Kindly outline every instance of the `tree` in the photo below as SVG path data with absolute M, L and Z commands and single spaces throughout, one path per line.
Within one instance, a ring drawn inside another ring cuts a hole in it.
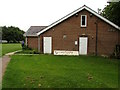
M 23 37 L 24 31 L 20 30 L 18 27 L 14 27 L 12 26 L 8 27 L 4 26 L 3 28 L 2 26 L 2 40 L 7 40 L 8 44 L 10 42 L 18 42 L 24 40 L 24 35 Z
M 104 8 L 102 12 L 102 16 L 108 19 L 117 25 L 120 26 L 120 1 L 118 2 L 112 2 L 108 4 L 110 5 L 108 5 Z

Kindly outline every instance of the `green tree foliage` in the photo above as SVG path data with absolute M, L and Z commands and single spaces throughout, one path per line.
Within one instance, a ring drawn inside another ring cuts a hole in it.
M 102 16 L 103 16 L 111 21 L 117 25 L 120 26 L 120 1 L 118 2 L 112 2 L 108 4 L 110 5 L 108 5 L 104 8 L 102 12 Z
M 21 30 L 17 27 L 10 26 L 10 27 L 3 26 L 2 29 L 2 40 L 7 40 L 9 42 L 7 43 L 12 42 L 18 42 L 24 40 L 24 35 L 23 37 L 24 31 Z

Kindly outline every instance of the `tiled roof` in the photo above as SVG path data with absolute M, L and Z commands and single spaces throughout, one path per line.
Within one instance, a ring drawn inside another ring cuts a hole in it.
M 42 31 L 43 29 L 47 27 L 48 26 L 31 26 L 28 30 L 24 35 L 25 36 L 36 36 L 38 32 Z

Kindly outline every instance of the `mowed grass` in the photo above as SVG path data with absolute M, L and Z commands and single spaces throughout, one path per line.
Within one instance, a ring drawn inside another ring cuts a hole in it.
M 18 44 L 12 43 L 10 44 L 2 44 L 2 55 L 5 55 L 7 53 L 12 52 L 17 50 L 21 50 L 22 49 L 21 44 L 16 43 Z
M 62 56 L 44 55 L 24 56 L 15 55 L 11 57 L 12 59 L 8 65 L 8 66 L 3 79 L 3 88 L 117 88 L 118 86 L 118 64 L 117 60 L 110 59 L 110 60 L 106 58 L 91 56 Z

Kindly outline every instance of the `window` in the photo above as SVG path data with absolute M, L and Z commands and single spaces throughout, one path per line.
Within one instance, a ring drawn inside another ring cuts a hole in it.
M 87 25 L 87 15 L 81 15 L 81 27 L 86 27 Z

